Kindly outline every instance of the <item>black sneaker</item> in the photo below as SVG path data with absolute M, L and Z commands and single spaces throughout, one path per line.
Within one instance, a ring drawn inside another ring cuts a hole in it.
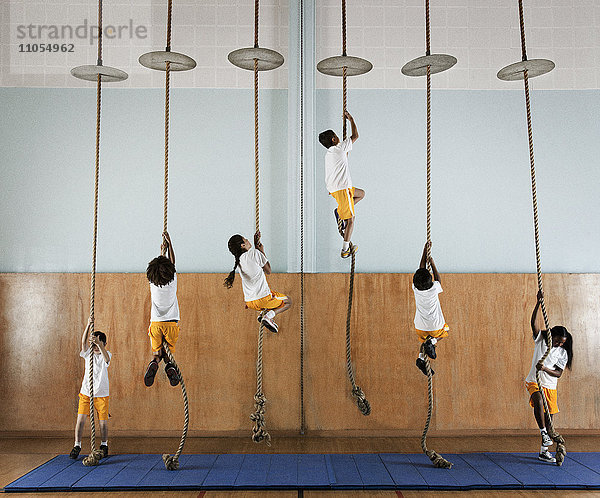
M 108 447 L 107 445 L 100 445 L 100 448 L 98 448 L 102 451 L 103 455 L 102 458 L 106 458 L 108 455 L 109 454 Z
M 70 459 L 77 459 L 80 453 L 81 449 L 81 447 L 79 446 L 74 446 L 69 455 Z
M 157 362 L 153 360 L 148 364 L 147 370 L 144 377 L 144 382 L 147 387 L 149 387 L 153 385 L 156 373 L 158 369 L 158 362 Z
M 168 362 L 165 366 L 165 372 L 167 376 L 169 379 L 171 386 L 176 386 L 179 384 L 180 380 L 175 367 L 172 363 Z
M 423 374 L 427 376 L 428 374 L 427 375 L 426 361 L 421 358 L 417 358 L 416 362 L 416 366 L 423 372 Z M 432 377 L 435 373 L 434 370 L 430 367 Z
M 436 353 L 435 345 L 431 342 L 431 338 L 428 338 L 423 345 L 423 351 L 428 357 L 432 359 L 436 359 L 437 356 Z
M 555 443 L 554 442 L 549 436 L 547 432 L 545 432 L 541 434 L 542 442 L 541 440 L 541 444 L 542 446 L 547 447 L 551 446 Z
M 549 451 L 545 451 L 545 452 L 539 454 L 538 457 L 539 460 L 544 462 L 551 463 L 556 463 L 556 460 Z

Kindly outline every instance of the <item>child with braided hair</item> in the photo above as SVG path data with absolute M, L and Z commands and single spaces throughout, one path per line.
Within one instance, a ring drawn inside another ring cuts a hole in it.
M 263 245 L 260 241 L 261 234 L 258 230 L 254 236 L 254 242 L 255 248 L 253 248 L 249 240 L 238 234 L 232 236 L 228 242 L 229 250 L 235 258 L 235 263 L 234 267 L 225 280 L 224 284 L 229 290 L 233 285 L 236 272 L 240 274 L 246 307 L 260 312 L 258 319 L 271 332 L 278 333 L 278 326 L 273 319 L 276 315 L 286 311 L 291 307 L 292 301 L 288 296 L 277 292 L 272 292 L 267 282 L 265 275 L 271 273 L 270 264 L 265 254 Z

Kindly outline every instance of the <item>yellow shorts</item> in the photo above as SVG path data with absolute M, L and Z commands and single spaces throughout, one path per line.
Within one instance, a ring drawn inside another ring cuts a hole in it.
M 543 387 L 542 388 L 547 401 L 550 414 L 554 414 L 559 412 L 557 401 L 557 389 L 550 389 Z M 540 390 L 536 382 L 526 382 L 526 387 L 531 397 L 533 393 L 541 391 Z M 530 406 L 534 408 L 534 405 L 530 396 Z
M 449 326 L 446 324 L 444 324 L 444 327 L 438 330 L 434 331 L 424 331 L 416 329 L 416 332 L 420 340 L 423 344 L 427 339 L 429 337 L 439 339 L 443 338 L 448 337 Z
M 175 352 L 175 345 L 178 339 L 180 330 L 177 322 L 151 322 L 148 331 L 149 337 L 150 335 L 152 351 L 155 352 L 161 351 L 163 339 L 167 342 L 171 351 Z
M 337 212 L 338 210 L 338 215 L 342 220 L 346 220 L 351 218 L 355 216 L 354 204 L 354 200 L 353 198 L 355 190 L 353 186 L 352 188 L 346 189 L 341 190 L 330 193 L 330 194 L 336 201 L 338 205 Z
M 272 310 L 277 309 L 285 305 L 283 301 L 287 296 L 281 293 L 276 292 L 272 292 L 271 295 L 265 297 L 257 300 L 251 301 L 246 302 L 246 308 L 257 310 L 255 311 Z
M 108 420 L 109 414 L 109 396 L 104 397 L 94 397 L 94 407 L 98 416 L 98 420 Z M 90 415 L 90 398 L 87 396 L 79 393 L 79 397 L 78 414 Z

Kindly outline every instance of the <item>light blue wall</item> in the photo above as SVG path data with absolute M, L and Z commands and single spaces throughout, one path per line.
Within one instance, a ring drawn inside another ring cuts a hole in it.
M 527 136 L 522 91 L 433 91 L 433 250 L 441 272 L 535 272 Z M 0 271 L 90 271 L 92 218 L 95 92 L 93 89 L 0 88 L 0 173 L 1 177 Z M 227 272 L 233 261 L 225 246 L 228 236 L 237 231 L 250 236 L 253 226 L 253 119 L 251 90 L 173 89 L 170 169 L 169 225 L 178 257 L 178 271 Z M 358 207 L 355 240 L 361 247 L 357 258 L 357 272 L 409 272 L 415 269 L 425 237 L 425 93 L 417 90 L 355 90 L 349 93 L 349 109 L 356 117 L 360 138 L 349 158 L 355 185 L 366 189 L 366 199 Z M 537 91 L 532 93 L 540 223 L 544 272 L 600 272 L 600 91 Z M 143 271 L 148 260 L 158 252 L 162 227 L 163 91 L 156 89 L 106 89 L 103 98 L 98 271 Z M 289 211 L 288 198 L 288 96 L 285 90 L 261 90 L 261 225 L 274 271 L 288 271 L 288 245 L 297 241 L 290 238 L 287 225 L 298 213 Z M 330 127 L 340 131 L 340 91 L 317 90 L 315 131 L 316 157 L 307 158 L 307 168 L 315 168 L 314 199 L 308 199 L 306 217 L 315 220 L 317 272 L 347 271 L 348 263 L 339 258 L 340 240 L 331 215 L 335 204 L 325 191 L 322 160 L 324 149 L 316 141 L 317 132 Z
M 441 272 L 535 272 L 535 259 L 531 199 L 530 171 L 523 89 L 506 91 L 432 91 L 432 228 L 433 254 Z M 360 136 L 348 158 L 354 184 L 366 190 L 366 198 L 358 205 L 354 241 L 360 246 L 356 270 L 368 272 L 412 272 L 417 267 L 426 234 L 426 131 L 425 92 L 413 90 L 356 90 L 349 93 L 349 109 L 356 119 Z M 534 133 L 543 269 L 548 272 L 600 272 L 598 217 L 600 213 L 600 119 L 600 91 L 533 91 L 532 96 Z M 340 237 L 335 230 L 332 211 L 336 203 L 325 191 L 322 172 L 324 150 L 320 145 L 317 154 L 318 177 L 323 183 L 317 186 L 317 217 L 327 221 L 318 225 L 317 271 L 347 271 L 347 263 L 339 258 Z M 341 136 L 341 92 L 321 89 L 317 95 L 317 131 L 333 127 Z
M 0 240 L 0 271 L 67 272 L 89 271 L 91 264 L 95 121 L 95 89 L 61 89 L 1 88 L 0 93 L 0 169 L 2 181 Z M 227 238 L 236 231 L 250 236 L 254 228 L 254 134 L 252 90 L 222 90 L 172 89 L 171 105 L 169 228 L 177 255 L 178 271 L 222 272 L 234 263 L 226 248 Z M 103 91 L 99 221 L 98 272 L 144 272 L 146 263 L 159 252 L 162 230 L 164 119 L 164 89 L 107 89 Z M 272 235 L 286 230 L 287 206 L 285 197 L 287 185 L 287 90 L 262 90 L 261 95 L 261 225 L 265 234 L 265 243 L 276 271 L 285 271 L 286 242 Z

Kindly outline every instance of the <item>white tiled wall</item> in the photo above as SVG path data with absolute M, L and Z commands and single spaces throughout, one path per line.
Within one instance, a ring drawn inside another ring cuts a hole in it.
M 0 86 L 39 86 L 68 87 L 89 86 L 88 82 L 80 82 L 69 74 L 70 67 L 96 63 L 96 42 L 82 39 L 64 40 L 48 39 L 48 29 L 44 30 L 44 39 L 31 39 L 26 28 L 30 25 L 81 26 L 85 18 L 89 24 L 97 25 L 97 0 L 0 0 Z M 252 46 L 254 42 L 254 2 L 250 0 L 216 0 L 212 1 L 174 0 L 173 6 L 172 51 L 181 52 L 194 58 L 198 64 L 195 70 L 173 75 L 173 85 L 179 87 L 204 87 L 247 88 L 253 85 L 252 73 L 232 66 L 227 59 L 227 53 L 238 48 Z M 159 87 L 164 85 L 164 73 L 147 69 L 138 64 L 138 57 L 147 51 L 164 50 L 166 39 L 167 0 L 104 0 L 103 27 L 124 25 L 143 26 L 147 31 L 145 36 L 128 36 L 129 28 L 121 30 L 122 38 L 103 39 L 103 63 L 124 70 L 131 76 L 119 87 Z M 259 46 L 279 51 L 287 60 L 288 32 L 288 0 L 262 0 L 260 7 Z M 74 43 L 74 53 L 23 53 L 19 51 L 19 44 L 48 43 Z M 261 88 L 287 88 L 287 65 L 276 70 L 261 73 Z M 25 26 L 26 39 L 18 39 L 18 26 Z
M 517 0 L 430 0 L 431 35 L 431 52 L 453 54 L 459 61 L 451 70 L 434 76 L 433 85 L 437 88 L 482 89 L 507 89 L 519 84 L 502 82 L 496 78 L 497 71 L 506 65 L 521 60 L 521 50 Z M 529 58 L 547 58 L 557 63 L 554 71 L 535 80 L 535 89 L 577 89 L 600 88 L 600 0 L 525 0 L 525 14 L 527 54 Z M 369 59 L 375 67 L 369 74 L 349 79 L 350 88 L 422 88 L 424 84 L 421 78 L 409 78 L 402 75 L 400 69 L 407 61 L 425 54 L 425 0 L 347 0 L 347 54 Z M 318 0 L 317 5 L 317 60 L 341 54 L 341 4 L 339 0 Z M 341 88 L 339 79 L 317 74 L 317 88 Z

